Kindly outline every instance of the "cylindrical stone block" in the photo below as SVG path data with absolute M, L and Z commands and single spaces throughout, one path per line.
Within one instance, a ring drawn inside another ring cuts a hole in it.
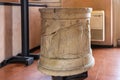
M 48 75 L 55 76 L 69 76 L 82 73 L 88 71 L 94 64 L 94 59 L 92 54 L 91 45 L 90 26 L 90 20 L 92 9 L 90 8 L 42 8 L 44 9 L 40 9 L 40 11 L 42 19 L 42 24 L 41 43 L 41 47 L 40 58 L 38 68 L 40 71 Z

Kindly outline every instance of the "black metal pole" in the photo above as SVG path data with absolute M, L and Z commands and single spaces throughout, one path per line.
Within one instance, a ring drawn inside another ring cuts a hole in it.
M 29 9 L 28 0 L 21 0 L 21 28 L 22 42 L 22 55 L 25 56 L 29 56 Z

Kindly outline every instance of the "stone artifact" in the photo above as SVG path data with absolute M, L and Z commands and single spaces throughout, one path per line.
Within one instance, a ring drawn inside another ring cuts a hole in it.
M 41 47 L 40 58 L 38 68 L 40 71 L 48 75 L 55 76 L 67 76 L 79 74 L 88 71 L 94 64 L 94 59 L 92 55 L 91 45 L 90 26 L 90 20 L 92 9 L 90 8 L 42 8 L 44 9 L 40 9 L 40 11 L 42 19 L 42 24 L 41 43 Z

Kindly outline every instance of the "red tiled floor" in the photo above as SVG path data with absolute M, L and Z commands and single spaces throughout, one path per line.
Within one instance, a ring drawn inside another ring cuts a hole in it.
M 120 49 L 118 48 L 103 48 L 99 49 L 93 49 L 93 54 L 95 58 L 95 66 L 89 70 L 88 76 L 89 77 L 84 80 L 120 80 L 120 61 L 119 63 L 120 59 Z M 10 64 L 0 69 L 0 80 L 51 80 L 51 77 L 47 75 L 43 74 L 37 70 L 37 61 L 33 61 L 35 62 L 31 65 L 29 66 L 24 66 L 24 64 Z

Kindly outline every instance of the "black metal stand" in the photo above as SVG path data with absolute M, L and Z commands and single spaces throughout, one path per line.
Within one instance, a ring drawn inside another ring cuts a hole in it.
M 22 42 L 22 53 L 17 55 L 18 56 L 12 56 L 14 57 L 4 60 L 1 64 L 0 62 L 0 67 L 2 67 L 10 63 L 18 62 L 16 63 L 20 62 L 18 63 L 23 63 L 28 66 L 29 65 L 31 65 L 33 63 L 34 59 L 39 59 L 39 55 L 37 54 L 30 54 L 29 51 L 29 7 L 28 0 L 21 0 L 21 28 Z M 48 7 L 45 5 L 40 5 L 43 7 Z
M 15 56 L 9 59 L 3 61 L 1 67 L 2 67 L 10 63 L 18 62 L 23 63 L 27 65 L 29 65 L 33 63 L 34 59 L 33 57 L 29 57 L 29 19 L 28 15 L 29 17 L 28 13 L 29 15 L 28 11 L 29 13 L 28 0 L 21 0 L 21 29 L 22 33 L 21 31 L 22 35 L 21 33 L 22 37 L 22 52 L 21 56 L 17 55 L 19 56 Z
M 52 80 L 83 80 L 88 77 L 88 73 L 86 72 L 84 72 L 84 73 L 76 75 L 70 76 L 63 76 L 65 77 L 57 76 L 52 76 Z
M 29 58 L 30 57 L 30 58 L 33 57 L 34 59 L 39 59 L 39 55 L 33 55 L 34 54 L 30 55 L 30 53 L 29 53 L 29 5 L 28 5 L 28 0 L 21 0 L 21 23 L 22 23 L 21 30 L 22 30 L 21 35 L 22 35 L 22 53 L 17 56 L 20 56 L 22 57 L 25 56 Z M 31 61 L 31 60 L 30 61 Z M 33 62 L 33 61 L 32 61 Z M 31 63 L 31 62 L 30 63 Z
M 23 63 L 27 66 L 32 64 L 34 60 L 33 57 L 28 57 L 18 56 L 14 56 L 10 58 L 5 60 L 0 64 L 0 68 L 6 66 L 7 64 L 14 63 L 19 63 L 17 62 L 22 63 Z
M 39 54 L 28 53 L 30 54 L 26 57 L 31 57 L 35 60 L 38 60 L 39 58 Z M 23 57 L 23 53 L 20 53 L 16 56 L 20 56 Z

